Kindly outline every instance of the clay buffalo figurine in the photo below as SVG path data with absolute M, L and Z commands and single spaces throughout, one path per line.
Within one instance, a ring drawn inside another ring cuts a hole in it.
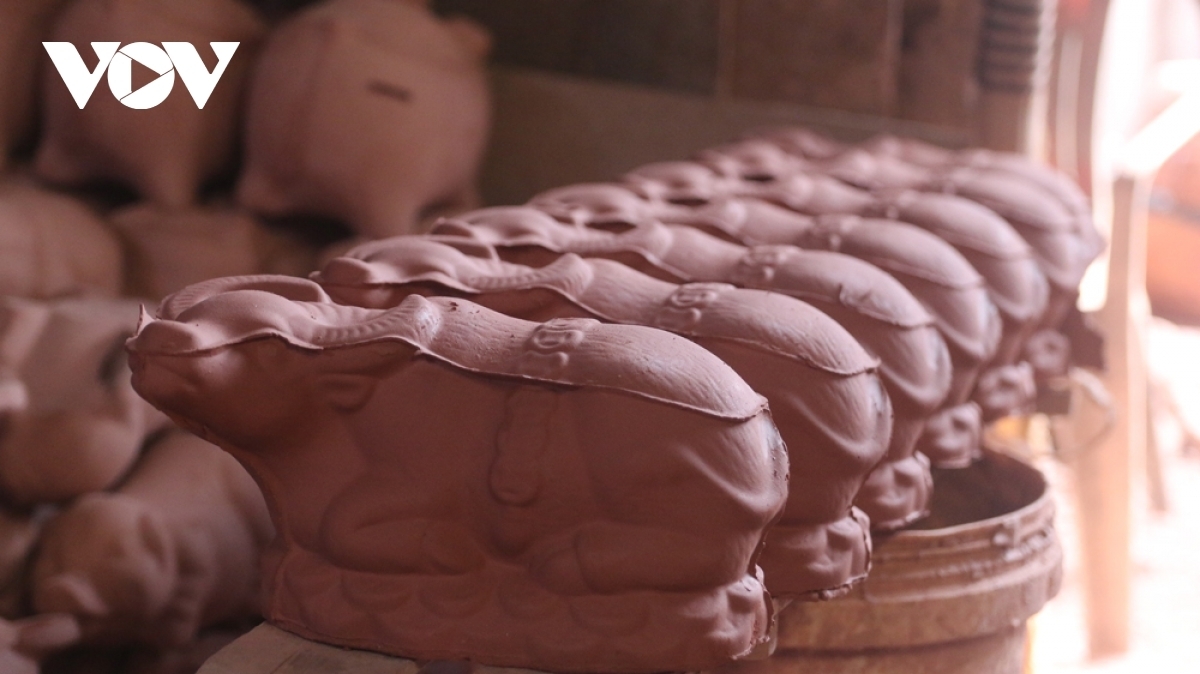
M 1034 330 L 1045 312 L 1048 292 L 1047 283 L 1030 248 L 1008 222 L 987 208 L 959 196 L 910 190 L 886 190 L 868 193 L 822 173 L 768 141 L 754 140 L 714 148 L 700 153 L 697 162 L 661 162 L 639 167 L 624 177 L 625 182 L 647 199 L 662 203 L 683 203 L 701 207 L 731 196 L 761 200 L 804 215 L 845 214 L 902 221 L 926 230 L 952 245 L 986 281 L 990 298 L 1000 312 L 1004 332 L 994 360 L 998 363 L 1009 363 L 1019 356 L 1023 342 Z
M 876 372 L 877 364 L 844 329 L 809 305 L 783 295 L 711 283 L 678 285 L 657 280 L 613 261 L 568 255 L 542 269 L 502 262 L 492 246 L 457 237 L 405 236 L 364 244 L 327 263 L 315 278 L 336 301 L 357 306 L 388 309 L 413 294 L 463 297 L 506 314 L 531 320 L 578 317 L 661 328 L 685 336 L 723 359 L 759 393 L 765 396 L 789 453 L 791 470 L 788 504 L 780 520 L 770 530 L 761 563 L 772 596 L 827 597 L 866 576 L 871 544 L 865 517 L 850 507 L 862 482 L 886 451 L 892 415 Z
M 64 502 L 90 492 L 107 489 L 126 475 L 147 440 L 167 426 L 169 421 L 132 390 L 123 345 L 137 323 L 139 304 L 133 300 L 81 298 L 44 302 L 11 298 L 0 298 L 0 394 L 5 431 L 0 440 L 0 494 L 6 502 L 27 506 L 50 502 Z
M 81 643 L 105 645 L 143 644 L 160 648 L 182 648 L 192 643 L 202 627 L 253 617 L 259 612 L 259 558 L 274 535 L 260 491 L 245 470 L 230 456 L 200 439 L 176 430 L 150 447 L 131 475 L 115 492 L 86 494 L 46 523 L 31 573 L 32 606 L 39 612 L 68 614 L 79 622 Z
M 50 41 L 67 42 L 86 52 L 95 44 L 116 43 L 120 48 L 81 54 L 78 69 L 100 56 L 99 67 L 106 73 L 84 104 L 77 100 L 58 70 L 69 67 L 75 54 L 54 54 L 58 67 L 48 63 L 42 74 L 45 109 L 43 137 L 34 163 L 37 175 L 51 182 L 72 185 L 97 181 L 114 181 L 127 185 L 147 200 L 175 209 L 195 202 L 202 184 L 229 171 L 235 158 L 244 88 L 257 46 L 266 32 L 263 22 L 248 6 L 236 0 L 197 0 L 165 3 L 154 0 L 73 0 L 56 19 Z M 122 70 L 128 79 L 132 56 L 162 77 L 139 89 L 122 91 L 114 83 Z M 145 109 L 135 99 L 143 92 L 151 94 L 165 83 L 166 98 Z M 204 89 L 210 72 L 220 77 L 205 97 L 196 94 Z M 158 45 L 164 42 L 182 46 L 183 53 L 165 51 Z M 210 66 L 215 49 L 210 43 L 227 45 L 215 53 L 220 65 Z M 228 52 L 228 42 L 239 44 Z
M 872 265 L 842 254 L 777 245 L 745 248 L 689 227 L 599 219 L 587 226 L 559 222 L 543 212 L 527 207 L 481 209 L 439 222 L 431 231 L 436 234 L 461 235 L 491 243 L 504 260 L 540 267 L 567 253 L 615 260 L 651 276 L 674 283 L 713 282 L 786 294 L 809 303 L 838 322 L 881 362 L 880 371 L 895 412 L 892 435 L 887 456 L 868 477 L 855 503 L 869 515 L 874 528 L 886 529 L 901 526 L 925 514 L 932 484 L 926 459 L 912 452 L 925 421 L 941 404 L 949 390 L 951 373 L 948 352 L 929 314 L 898 281 Z
M 247 112 L 245 166 L 238 189 L 239 203 L 254 211 L 273 216 L 304 214 L 336 218 L 360 234 L 376 237 L 413 232 L 429 209 L 474 203 L 474 178 L 482 158 L 490 122 L 490 103 L 483 62 L 491 40 L 482 28 L 464 19 L 437 18 L 419 2 L 387 0 L 332 0 L 302 11 L 274 30 L 254 75 Z
M 168 413 L 238 457 L 261 484 L 280 535 L 266 559 L 267 618 L 281 627 L 321 641 L 420 659 L 470 659 L 481 663 L 566 672 L 649 672 L 708 668 L 749 651 L 766 638 L 769 606 L 754 563 L 765 532 L 785 504 L 788 457 L 763 401 L 720 359 L 682 338 L 650 328 L 568 318 L 536 323 L 503 316 L 462 299 L 409 297 L 391 310 L 338 306 L 313 282 L 282 277 L 245 277 L 201 283 L 168 298 L 130 343 L 136 390 Z
M 958 195 L 987 207 L 1008 221 L 1033 249 L 1040 269 L 1050 283 L 1050 296 L 1040 326 L 1056 328 L 1077 296 L 1079 283 L 1088 266 L 1104 247 L 1078 195 L 1065 195 L 1060 181 L 1030 179 L 1031 171 L 997 168 L 985 161 L 959 163 L 950 161 L 921 166 L 905 160 L 902 153 L 880 152 L 864 147 L 847 147 L 838 152 L 817 157 L 803 157 L 804 145 L 789 141 L 788 133 L 783 132 L 766 139 L 754 139 L 712 150 L 717 153 L 737 153 L 739 145 L 775 144 L 781 151 L 793 153 L 813 170 L 829 175 L 848 184 L 872 190 L 903 189 Z M 1046 189 L 1051 182 L 1058 187 Z

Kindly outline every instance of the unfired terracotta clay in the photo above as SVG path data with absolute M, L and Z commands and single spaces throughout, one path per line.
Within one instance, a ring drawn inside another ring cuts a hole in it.
M 0 619 L 15 619 L 23 614 L 25 594 L 25 573 L 30 552 L 33 548 L 40 530 L 41 518 L 30 513 L 11 510 L 0 505 Z
M 20 179 L 0 183 L 0 295 L 45 299 L 80 294 L 111 296 L 120 294 L 122 281 L 122 252 L 116 237 L 90 209 L 72 198 L 39 188 Z
M 785 504 L 787 454 L 762 400 L 722 361 L 683 338 L 650 328 L 568 318 L 536 323 L 510 318 L 461 299 L 410 297 L 391 310 L 337 306 L 312 281 L 264 276 L 206 282 L 171 296 L 130 342 L 136 389 L 178 420 L 224 446 L 251 470 L 266 496 L 280 535 L 266 559 L 266 615 L 275 625 L 320 641 L 422 659 L 466 658 L 477 662 L 564 672 L 649 672 L 703 669 L 748 652 L 766 637 L 770 607 L 754 564 L 765 530 Z
M 875 154 L 895 157 L 912 164 L 933 169 L 946 169 L 966 167 L 1005 174 L 1036 186 L 1067 208 L 1073 215 L 1081 246 L 1080 255 L 1086 259 L 1094 258 L 1103 248 L 1104 244 L 1094 225 L 1090 201 L 1080 186 L 1061 172 L 1021 154 L 976 148 L 961 150 L 950 150 L 909 137 L 901 137 L 884 134 L 867 140 L 858 146 Z M 818 156 L 830 157 L 843 152 L 846 148 L 807 129 L 796 128 L 780 130 L 773 138 L 782 144 L 797 143 L 800 156 L 813 156 L 809 151 L 816 151 Z
M 598 218 L 593 227 L 562 223 L 533 208 L 510 207 L 484 209 L 441 221 L 432 231 L 437 234 L 461 234 L 493 244 L 503 259 L 539 267 L 567 253 L 616 260 L 654 277 L 676 283 L 715 282 L 787 294 L 810 303 L 842 325 L 881 361 L 881 372 L 896 414 L 887 458 L 870 474 L 855 503 L 870 516 L 873 527 L 895 528 L 920 516 L 928 502 L 930 483 L 927 463 L 911 451 L 926 417 L 941 404 L 949 390 L 951 371 L 948 352 L 929 314 L 898 281 L 875 267 L 845 255 L 823 251 L 808 251 L 785 245 L 764 245 L 747 249 L 689 227 L 652 222 L 635 225 L 617 218 Z
M 787 244 L 805 249 L 837 252 L 866 261 L 896 278 L 919 300 L 936 320 L 938 329 L 947 344 L 954 367 L 953 382 L 946 404 L 960 404 L 969 396 L 981 367 L 992 359 L 1000 336 L 1001 323 L 982 279 L 966 259 L 941 239 L 916 227 L 890 220 L 836 214 L 808 217 L 758 199 L 736 197 L 730 192 L 710 194 L 693 205 L 682 205 L 658 199 L 643 200 L 617 185 L 580 184 L 550 190 L 532 198 L 530 205 L 581 226 L 607 226 L 620 221 L 633 224 L 655 220 L 693 227 L 742 245 Z
M 994 359 L 1010 363 L 1045 312 L 1048 286 L 1029 248 L 1009 224 L 990 210 L 960 197 L 907 190 L 869 193 L 812 170 L 774 144 L 763 140 L 753 140 L 710 149 L 700 154 L 700 162 L 662 162 L 643 166 L 626 175 L 623 180 L 646 198 L 678 204 L 706 204 L 727 194 L 763 200 L 805 215 L 846 214 L 903 221 L 925 229 L 954 246 L 986 280 L 990 298 L 1000 312 L 1004 333 Z
M 35 122 L 37 91 L 36 75 L 42 54 L 40 42 L 45 39 L 54 15 L 65 0 L 25 0 L 18 2 L 11 1 L 0 4 L 0 169 L 4 168 L 11 151 L 26 140 L 31 133 Z
M 113 493 L 92 493 L 79 498 L 46 525 L 32 572 L 32 604 L 37 611 L 66 613 L 77 617 L 84 642 L 106 644 L 140 643 L 160 647 L 182 647 L 195 639 L 201 627 L 255 615 L 259 590 L 258 559 L 272 537 L 271 525 L 259 489 L 236 460 L 217 448 L 189 434 L 175 431 L 150 447 L 130 477 Z
M 885 150 L 898 143 L 884 143 L 878 152 L 869 147 L 846 147 L 835 153 L 822 152 L 822 157 L 811 160 L 812 167 L 851 184 L 870 189 L 903 188 L 960 195 L 991 209 L 1006 219 L 1033 248 L 1042 271 L 1050 282 L 1051 294 L 1041 325 L 1057 327 L 1073 302 L 1083 273 L 1103 247 L 1080 194 L 1065 187 L 1062 179 L 1049 179 L 1013 160 L 1002 161 L 989 154 L 963 154 L 963 161 L 935 162 L 930 154 L 938 154 L 926 146 L 921 153 L 911 144 L 909 152 Z M 767 139 L 800 158 L 809 144 L 790 142 L 786 130 Z M 907 156 L 919 154 L 925 164 L 909 162 Z M 751 140 L 746 143 L 759 143 L 763 140 Z
M 137 296 L 159 299 L 188 285 L 217 277 L 266 273 L 303 276 L 315 269 L 317 250 L 298 238 L 275 228 L 268 228 L 248 213 L 221 207 L 169 210 L 147 203 L 124 209 L 113 214 L 110 219 L 126 246 L 126 291 Z
M 375 308 L 393 307 L 411 294 L 460 296 L 511 316 L 541 321 L 562 317 L 585 317 L 610 322 L 652 326 L 686 336 L 723 359 L 770 403 L 772 416 L 789 451 L 791 470 L 788 505 L 780 521 L 770 529 L 761 563 L 772 596 L 825 597 L 866 576 L 870 549 L 866 518 L 850 509 L 861 482 L 886 452 L 891 422 L 890 406 L 875 372 L 878 364 L 837 324 L 811 306 L 783 295 L 713 283 L 678 285 L 657 280 L 615 262 L 567 255 L 540 270 L 501 261 L 493 247 L 466 238 L 405 236 L 363 245 L 326 264 L 315 278 L 337 302 Z
M 164 427 L 167 420 L 133 392 L 123 344 L 136 325 L 139 305 L 135 300 L 84 298 L 44 302 L 8 297 L 0 300 L 0 375 L 3 385 L 5 433 L 0 438 L 0 494 L 6 502 L 25 505 L 66 501 L 80 495 L 110 487 L 127 472 L 147 438 Z
M 474 178 L 482 156 L 490 121 L 489 98 L 483 65 L 490 40 L 482 28 L 464 19 L 437 19 L 422 3 L 390 0 L 330 0 L 302 12 L 275 29 L 254 73 L 246 125 L 245 167 L 238 190 L 239 201 L 249 209 L 269 215 L 306 214 L 336 218 L 358 232 L 373 237 L 413 232 L 421 215 L 431 208 L 474 202 Z
M 79 626 L 72 616 L 61 614 L 46 614 L 10 621 L 0 618 L 0 670 L 7 674 L 41 674 L 41 661 L 52 653 L 77 642 L 80 635 Z
M 536 196 L 530 204 L 575 225 L 610 227 L 619 222 L 634 223 L 658 220 L 690 226 L 743 245 L 788 244 L 810 250 L 826 250 L 846 254 L 874 265 L 901 282 L 935 318 L 938 331 L 947 345 L 953 367 L 952 386 L 942 405 L 950 407 L 966 404 L 983 366 L 994 357 L 1002 326 L 981 277 L 961 255 L 940 238 L 913 226 L 886 219 L 865 219 L 855 215 L 828 214 L 811 218 L 759 199 L 735 197 L 736 187 L 722 178 L 692 181 L 690 199 L 669 199 L 669 193 L 684 185 L 683 181 L 651 180 L 647 173 L 664 178 L 672 173 L 687 175 L 706 168 L 687 162 L 659 163 L 642 172 L 633 173 L 646 194 L 667 194 L 643 200 L 616 185 L 584 184 L 554 189 Z M 940 434 L 939 427 L 925 431 L 930 437 L 921 444 L 937 444 L 935 465 L 963 465 L 978 454 L 978 445 L 956 443 L 969 438 L 971 433 Z M 958 453 L 949 452 L 951 446 L 958 446 Z
M 56 68 L 47 61 L 41 75 L 45 105 L 43 136 L 34 167 L 40 177 L 56 183 L 73 185 L 101 180 L 125 183 L 145 198 L 168 207 L 181 207 L 193 203 L 202 184 L 230 169 L 235 155 L 244 86 L 258 44 L 266 30 L 260 18 L 246 5 L 235 0 L 73 0 L 57 18 L 50 40 L 74 43 L 85 63 L 94 63 L 96 57 L 89 44 L 98 41 L 160 44 L 165 41 L 191 42 L 210 71 L 216 64 L 210 42 L 240 42 L 205 106 L 200 109 L 176 70 L 167 70 L 175 80 L 169 97 L 151 109 L 131 109 L 116 99 L 104 77 L 84 107 L 80 110 Z M 132 85 L 136 94 L 142 81 L 135 76 Z

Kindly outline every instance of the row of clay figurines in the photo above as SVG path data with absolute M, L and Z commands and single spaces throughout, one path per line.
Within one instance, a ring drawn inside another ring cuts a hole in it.
M 706 151 L 696 161 L 642 166 L 619 183 L 573 186 L 542 193 L 527 206 L 476 210 L 439 222 L 430 234 L 367 243 L 325 264 L 311 281 L 272 276 L 220 279 L 195 285 L 167 299 L 131 342 L 137 390 L 160 409 L 238 457 L 263 487 L 280 534 L 264 565 L 268 620 L 306 637 L 424 660 L 454 658 L 557 672 L 701 670 L 744 655 L 766 640 L 771 609 L 763 592 L 784 600 L 828 599 L 862 579 L 869 569 L 870 531 L 901 528 L 926 512 L 930 493 L 929 459 L 950 467 L 968 463 L 978 448 L 980 422 L 1025 410 L 1037 378 L 1062 374 L 1070 345 L 1056 330 L 1099 243 L 1078 192 L 1054 174 L 1016 159 L 983 153 L 954 154 L 903 141 L 849 149 L 801 132 L 789 131 Z M 905 190 L 866 192 L 852 183 Z
M 33 170 L 41 181 L 70 187 L 105 181 L 121 184 L 160 209 L 177 210 L 197 205 L 208 185 L 227 182 L 240 163 L 235 197 L 240 207 L 266 216 L 315 215 L 345 221 L 371 237 L 411 232 L 421 214 L 470 202 L 491 119 L 484 61 L 491 41 L 486 31 L 466 18 L 439 18 L 428 10 L 428 0 L 324 0 L 271 26 L 243 0 L 25 0 L 0 5 L 0 167 L 21 147 L 34 145 Z M 202 110 L 179 81 L 164 101 L 151 109 L 130 110 L 106 88 L 100 44 L 160 43 L 166 41 L 192 43 L 211 69 L 210 41 L 239 43 Z M 42 48 L 42 41 L 71 42 L 98 83 L 85 105 L 79 105 Z
M 1020 203 L 1041 173 L 995 154 L 941 155 L 942 164 L 976 164 L 971 170 L 1025 184 L 1025 192 L 999 189 L 996 204 L 1026 217 L 1016 224 L 962 198 L 910 191 L 881 197 L 816 174 L 796 156 L 795 142 L 815 143 L 815 137 L 794 132 L 707 151 L 699 162 L 650 165 L 633 172 L 622 184 L 573 186 L 545 193 L 531 203 L 537 208 L 480 211 L 440 224 L 433 239 L 404 239 L 362 248 L 328 264 L 319 276 L 330 294 L 341 301 L 381 310 L 412 294 L 457 294 L 513 315 L 539 320 L 565 316 L 655 325 L 687 336 L 720 355 L 772 403 L 773 415 L 792 456 L 791 498 L 760 562 L 776 596 L 826 597 L 865 574 L 869 546 L 855 502 L 873 514 L 876 528 L 895 528 L 919 516 L 928 502 L 928 467 L 912 449 L 923 432 L 922 448 L 944 465 L 962 464 L 977 444 L 980 408 L 966 401 L 973 391 L 989 418 L 1019 408 L 1029 391 L 1018 375 L 1033 368 L 1014 364 L 1023 353 L 1047 376 L 1063 368 L 1061 337 L 1030 332 L 1055 323 L 1045 310 L 1050 298 L 1068 294 L 1062 278 L 1079 274 L 1091 248 L 1090 224 L 1071 217 L 1038 219 L 1038 209 L 1056 213 L 1047 203 Z M 155 631 L 128 627 L 158 621 L 177 591 L 191 602 L 191 635 L 207 614 L 194 589 L 186 592 L 175 576 L 159 575 L 158 601 L 133 608 L 142 622 L 110 609 L 128 601 L 111 595 L 121 574 L 109 569 L 62 570 L 65 561 L 48 564 L 42 610 L 62 608 L 86 619 L 85 638 L 145 638 Z M 123 450 L 48 463 L 48 471 L 4 470 L 6 498 L 16 503 L 57 502 L 111 485 L 126 472 L 143 439 L 162 427 L 153 413 L 128 400 L 105 411 L 125 423 Z M 80 340 L 96 311 L 67 301 L 51 308 L 13 300 L 10 312 L 7 363 L 27 380 L 48 364 L 65 367 L 54 340 Z M 114 508 L 107 516 L 125 524 L 101 526 L 81 514 L 86 529 L 126 541 L 124 550 L 143 562 L 171 547 L 143 533 L 154 527 Z M 95 359 L 66 372 L 113 372 L 111 353 L 122 332 L 118 324 L 89 347 L 61 349 Z M 73 565 L 97 564 L 83 541 L 55 547 L 51 536 L 41 559 L 70 558 Z M 100 274 L 67 262 L 49 266 L 68 287 Z M 226 541 L 264 541 L 261 505 L 233 531 L 258 532 L 258 536 L 231 535 Z M 932 150 L 913 144 L 879 144 L 869 150 L 877 157 Z M 5 441 L 9 466 L 34 466 L 30 450 Z M 149 584 L 145 564 L 127 563 L 123 572 Z M 579 260 L 569 254 L 618 260 L 659 280 L 598 260 Z M 991 373 L 1004 386 L 976 387 L 980 372 Z M 42 394 L 25 390 L 5 397 L 30 402 Z M 306 286 L 300 297 L 327 302 L 322 292 Z M 30 516 L 12 530 L 32 531 L 38 518 Z M 861 155 L 867 148 L 841 149 L 834 158 Z M 271 284 L 270 290 L 292 298 L 289 284 Z M 896 414 L 890 439 L 886 422 L 889 404 Z M 65 466 L 76 476 L 55 476 L 53 468 Z M 223 577 L 216 571 L 201 574 L 209 583 Z M 159 644 L 179 642 L 177 637 L 152 637 Z M 763 244 L 746 250 L 728 241 Z M 823 210 L 838 217 L 804 217 Z M 47 532 L 73 530 L 58 523 Z M 878 396 L 880 380 L 890 396 Z M 62 540 L 84 540 L 75 532 Z

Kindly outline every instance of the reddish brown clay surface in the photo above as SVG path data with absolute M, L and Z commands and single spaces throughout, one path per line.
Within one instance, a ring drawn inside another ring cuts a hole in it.
M 161 648 L 181 648 L 193 643 L 202 627 L 249 618 L 258 613 L 258 558 L 274 535 L 261 494 L 247 472 L 228 454 L 189 434 L 175 431 L 150 447 L 133 472 L 115 492 L 85 494 L 48 522 L 40 541 L 31 576 L 32 607 L 39 613 L 63 613 L 74 616 L 80 625 L 82 642 L 98 644 L 145 644 Z
M 870 474 L 855 503 L 871 517 L 872 527 L 895 528 L 924 514 L 930 489 L 927 460 L 912 452 L 926 418 L 939 406 L 949 390 L 951 370 L 948 352 L 928 313 L 898 281 L 872 265 L 838 253 L 802 250 L 791 246 L 770 245 L 747 248 L 722 240 L 693 228 L 652 222 L 635 225 L 617 222 L 616 233 L 602 221 L 588 227 L 560 222 L 533 208 L 507 207 L 478 210 L 436 224 L 433 233 L 466 235 L 492 244 L 503 259 L 539 267 L 567 253 L 616 260 L 654 277 L 677 283 L 714 282 L 777 292 L 805 300 L 837 321 L 881 361 L 881 372 L 895 411 L 892 438 L 886 459 Z
M 37 95 L 36 77 L 42 53 L 40 42 L 46 38 L 54 13 L 66 0 L 26 0 L 22 2 L 7 2 L 0 6 L 0 170 L 5 167 L 10 151 L 27 140 L 34 126 Z
M 490 41 L 483 29 L 464 19 L 437 19 L 422 3 L 381 0 L 336 0 L 319 4 L 290 18 L 274 31 L 254 72 L 247 112 L 245 168 L 238 189 L 239 202 L 252 210 L 273 216 L 297 213 L 334 217 L 365 236 L 376 237 L 414 232 L 421 214 L 429 208 L 474 202 L 473 180 L 482 157 L 490 121 L 489 97 L 483 65 Z
M 693 227 L 741 245 L 788 244 L 808 250 L 823 250 L 845 254 L 880 268 L 904 285 L 935 318 L 938 331 L 948 347 L 953 368 L 951 387 L 943 408 L 972 407 L 968 400 L 983 367 L 995 356 L 1002 324 L 981 277 L 958 251 L 934 235 L 906 223 L 847 214 L 803 215 L 759 199 L 738 197 L 721 179 L 695 182 L 685 204 L 674 203 L 668 195 L 685 181 L 668 179 L 671 174 L 683 176 L 707 168 L 688 162 L 666 162 L 633 173 L 644 194 L 665 195 L 643 199 L 615 184 L 581 184 L 554 189 L 536 196 L 529 204 L 577 226 L 612 227 L 657 221 Z M 972 460 L 978 445 L 978 426 L 961 433 L 946 434 L 944 425 L 935 425 L 924 432 L 932 437 L 920 443 L 931 451 L 927 455 L 938 465 L 962 465 Z M 968 410 L 942 410 L 938 414 L 956 416 L 960 423 L 979 417 Z M 650 180 L 649 175 L 658 175 L 661 181 Z
M 732 664 L 726 671 L 819 671 L 839 674 L 901 672 L 1020 674 L 1024 651 L 1024 623 L 1057 593 L 1061 581 L 1062 555 L 1053 524 L 1054 507 L 1044 479 L 1036 469 L 1005 455 L 985 450 L 984 459 L 968 468 L 936 474 L 933 514 L 918 527 L 877 541 L 876 564 L 868 580 L 845 597 L 822 603 L 793 603 L 780 614 L 778 650 L 768 661 Z
M 0 294 L 27 298 L 46 299 L 79 294 L 114 296 L 121 291 L 123 258 L 119 243 L 100 218 L 84 205 L 69 197 L 42 189 L 19 179 L 0 182 Z
M 901 187 L 866 192 L 841 181 L 780 147 L 777 143 L 764 140 L 749 140 L 705 150 L 697 158 L 709 171 L 701 171 L 695 163 L 671 162 L 651 165 L 634 170 L 626 179 L 648 194 L 664 193 L 668 198 L 687 184 L 683 192 L 711 192 L 715 187 L 771 202 L 800 213 L 815 215 L 842 213 L 899 220 L 924 228 L 954 246 L 986 280 L 992 300 L 1001 313 L 1005 331 L 997 355 L 997 362 L 1008 363 L 1019 353 L 1020 345 L 1045 313 L 1049 287 L 1031 248 L 1007 221 L 988 208 L 963 197 L 935 192 L 925 192 Z
M 941 153 L 934 147 L 913 142 L 880 140 L 861 146 L 846 146 L 831 152 L 832 143 L 816 157 L 805 156 L 806 149 L 812 147 L 811 132 L 800 132 L 804 139 L 795 143 L 786 129 L 765 139 L 801 159 L 807 159 L 813 168 L 851 184 L 870 189 L 910 189 L 959 195 L 981 204 L 1005 218 L 1033 248 L 1042 271 L 1050 283 L 1051 294 L 1042 326 L 1057 327 L 1076 296 L 1077 288 L 1085 269 L 1104 247 L 1092 221 L 1088 205 L 1080 190 L 1063 177 L 1030 162 L 1005 154 L 976 151 Z
M 388 309 L 412 294 L 463 297 L 511 316 L 540 321 L 563 317 L 581 317 L 661 328 L 689 338 L 723 359 L 767 400 L 790 456 L 789 500 L 781 519 L 771 528 L 760 564 L 766 574 L 768 590 L 775 596 L 825 597 L 866 576 L 870 552 L 866 518 L 850 508 L 862 482 L 887 449 L 892 414 L 876 371 L 878 365 L 845 330 L 811 306 L 784 295 L 714 283 L 674 284 L 657 280 L 618 263 L 602 259 L 582 259 L 570 253 L 541 269 L 503 262 L 493 247 L 467 238 L 407 236 L 365 244 L 326 264 L 314 277 L 336 301 L 359 306 Z
M 281 277 L 248 277 L 203 283 L 168 298 L 130 343 L 136 390 L 184 424 L 212 439 L 244 462 L 262 487 L 280 535 L 265 560 L 267 619 L 291 631 L 322 641 L 422 659 L 455 658 L 565 672 L 650 672 L 707 668 L 746 653 L 765 639 L 771 611 L 754 563 L 765 532 L 784 506 L 788 458 L 763 401 L 725 363 L 692 343 L 663 331 L 576 318 L 537 323 L 507 317 L 461 299 L 410 297 L 388 311 L 337 305 L 313 282 Z
M 110 93 L 107 80 L 100 83 L 83 109 L 78 106 L 57 70 L 48 64 L 41 73 L 44 99 L 43 135 L 34 166 L 39 176 L 56 183 L 77 184 L 100 180 L 115 180 L 130 186 L 147 199 L 171 208 L 192 204 L 202 183 L 229 169 L 234 157 L 244 86 L 258 45 L 266 31 L 262 21 L 245 4 L 232 0 L 76 0 L 57 16 L 50 40 L 75 43 L 86 64 L 95 61 L 89 43 L 100 41 L 130 43 L 192 42 L 208 60 L 214 57 L 208 42 L 241 42 L 211 95 L 201 110 L 175 71 L 168 70 L 175 81 L 169 97 L 151 109 L 130 109 Z
M 0 494 L 6 503 L 28 506 L 50 502 L 65 502 L 80 495 L 112 486 L 130 469 L 147 438 L 163 428 L 168 421 L 132 390 L 123 346 L 137 320 L 139 304 L 133 300 L 83 298 L 44 302 L 11 298 L 0 299 L 0 387 L 6 430 L 0 440 Z
M 301 240 L 277 229 L 266 227 L 249 214 L 229 208 L 164 209 L 147 203 L 119 210 L 109 217 L 126 246 L 126 265 L 127 291 L 140 297 L 160 299 L 191 284 L 218 277 L 267 273 L 302 276 L 310 272 L 316 265 L 316 251 Z

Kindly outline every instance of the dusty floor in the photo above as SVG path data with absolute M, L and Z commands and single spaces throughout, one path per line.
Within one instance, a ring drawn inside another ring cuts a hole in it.
M 1188 449 L 1183 446 L 1182 428 L 1172 415 L 1159 413 L 1157 418 L 1170 508 L 1166 513 L 1152 512 L 1147 499 L 1145 477 L 1135 476 L 1132 609 L 1131 650 L 1123 656 L 1090 661 L 1087 654 L 1072 494 L 1072 475 L 1060 464 L 1047 460 L 1043 465 L 1059 493 L 1059 526 L 1066 554 L 1064 588 L 1035 620 L 1033 654 L 1034 674 L 1200 674 L 1200 447 Z M 1149 336 L 1150 366 L 1154 377 L 1175 396 L 1183 422 L 1200 433 L 1200 331 L 1179 328 L 1163 322 L 1156 322 Z

